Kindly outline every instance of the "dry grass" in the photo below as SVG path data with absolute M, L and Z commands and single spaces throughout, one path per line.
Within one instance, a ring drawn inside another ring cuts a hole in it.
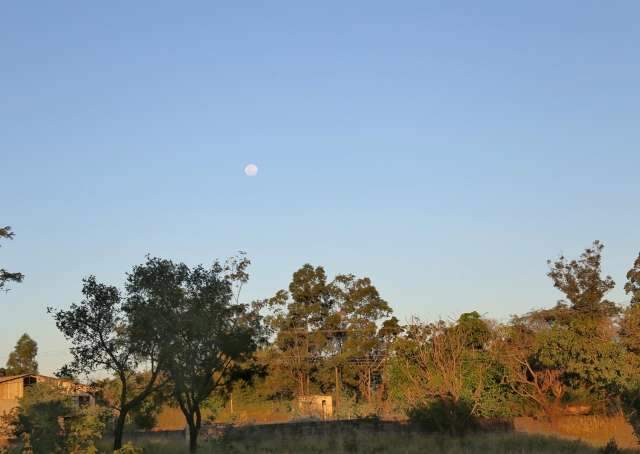
M 595 454 L 601 452 L 597 449 L 577 441 L 562 440 L 542 436 L 511 433 L 477 434 L 470 436 L 457 438 L 439 435 L 411 434 L 377 434 L 352 432 L 354 433 L 341 433 L 334 436 L 303 435 L 278 437 L 268 437 L 254 436 L 245 438 L 210 442 L 202 446 L 199 452 L 203 454 L 223 453 L 228 454 L 323 454 L 364 453 L 415 454 L 431 453 L 436 454 L 470 454 L 474 453 L 511 454 Z M 155 443 L 146 445 L 144 450 L 145 454 L 187 454 L 186 444 Z
M 515 418 L 514 426 L 517 431 L 533 434 L 550 435 L 567 439 L 580 440 L 595 446 L 603 446 L 612 438 L 616 440 L 618 446 L 626 448 L 638 448 L 638 442 L 631 427 L 623 416 L 608 417 L 600 416 L 566 416 L 556 418 L 552 421 L 530 418 Z
M 600 448 L 575 440 L 561 439 L 543 435 L 509 432 L 485 432 L 459 437 L 422 433 L 409 425 L 399 423 L 371 421 L 344 421 L 321 423 L 295 423 L 264 426 L 249 426 L 233 429 L 220 439 L 202 442 L 200 452 L 204 454 L 222 453 L 229 454 L 247 454 L 251 453 L 274 454 L 310 454 L 373 453 L 408 454 L 418 453 L 451 454 L 493 453 L 498 454 L 563 454 L 576 453 L 595 454 L 601 452 Z M 165 438 L 140 439 L 137 445 L 144 447 L 145 454 L 187 454 L 187 447 L 184 438 Z M 630 453 L 639 451 L 626 450 L 621 452 Z

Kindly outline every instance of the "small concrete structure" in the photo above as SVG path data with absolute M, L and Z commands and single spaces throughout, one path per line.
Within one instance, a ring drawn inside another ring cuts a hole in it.
M 332 396 L 322 395 L 310 395 L 306 396 L 301 396 L 296 399 L 298 410 L 301 415 L 318 418 L 323 420 L 327 420 L 333 417 L 333 401 Z

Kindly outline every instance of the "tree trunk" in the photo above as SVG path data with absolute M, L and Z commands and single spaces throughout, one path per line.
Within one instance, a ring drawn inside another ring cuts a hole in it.
M 195 423 L 193 414 L 188 414 L 190 415 L 185 415 L 187 422 L 189 434 L 189 452 L 197 452 L 197 439 L 198 435 L 197 430 Z
M 122 447 L 123 437 L 124 428 L 126 419 L 126 409 L 121 409 L 115 424 L 114 431 L 114 438 L 113 451 L 118 450 Z
M 201 414 L 199 407 L 196 407 L 189 415 L 185 415 L 189 429 L 189 449 L 191 453 L 197 452 L 198 446 L 198 438 L 202 423 Z

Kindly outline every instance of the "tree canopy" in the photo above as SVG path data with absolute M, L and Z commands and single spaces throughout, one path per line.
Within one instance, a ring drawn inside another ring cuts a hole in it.
M 36 342 L 26 333 L 20 337 L 15 346 L 13 351 L 10 354 L 6 364 L 5 374 L 8 375 L 33 374 L 38 374 L 38 363 L 36 359 L 38 351 L 38 347 Z

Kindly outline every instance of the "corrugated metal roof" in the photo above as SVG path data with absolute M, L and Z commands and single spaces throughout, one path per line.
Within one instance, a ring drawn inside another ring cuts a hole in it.
M 49 377 L 37 374 L 20 374 L 22 375 L 17 375 L 0 377 L 0 383 L 11 381 L 18 379 L 21 379 L 27 377 L 41 377 L 43 378 L 57 380 L 57 378 L 53 377 Z
M 0 377 L 0 383 L 1 383 L 18 379 L 28 376 L 33 375 L 31 374 L 24 374 L 20 375 L 8 376 Z

